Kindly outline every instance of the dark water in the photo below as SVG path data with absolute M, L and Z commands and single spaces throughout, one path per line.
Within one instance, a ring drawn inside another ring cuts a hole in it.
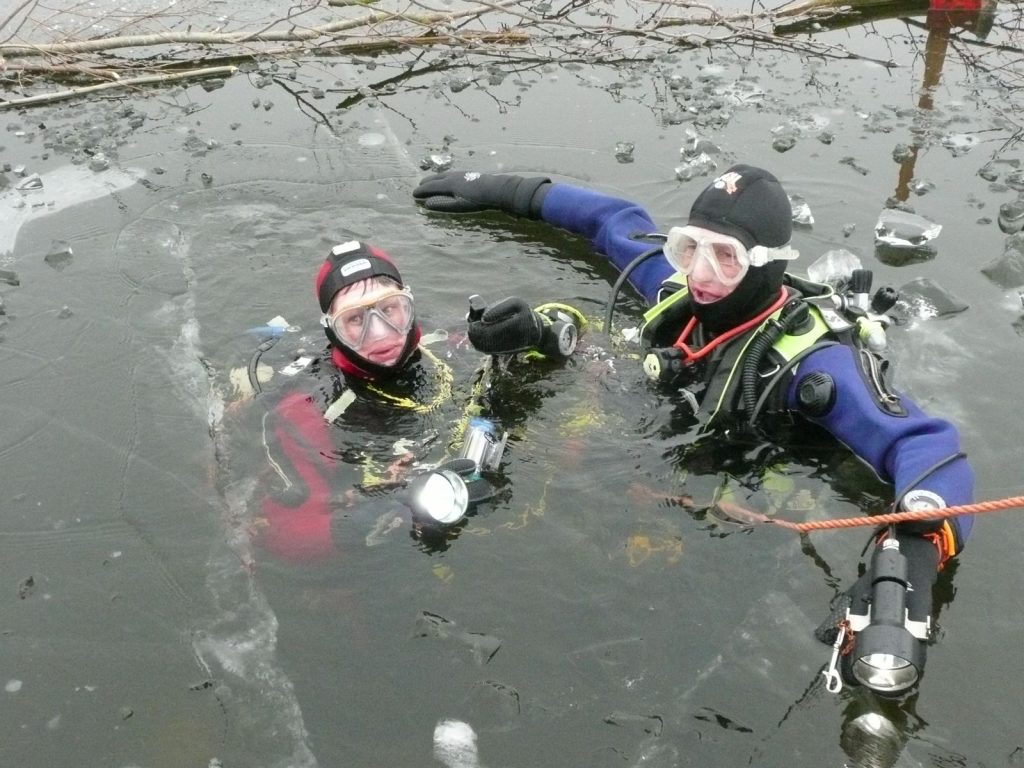
M 198 88 L 7 115 L 3 160 L 41 174 L 45 189 L 31 198 L 5 188 L 2 268 L 16 271 L 20 285 L 0 284 L 3 491 L 0 506 L 0 764 L 28 766 L 434 766 L 434 729 L 444 719 L 462 720 L 476 732 L 480 764 L 488 766 L 856 765 L 872 751 L 851 749 L 850 721 L 881 706 L 857 692 L 826 694 L 819 674 L 830 653 L 810 636 L 834 593 L 851 583 L 864 532 L 817 534 L 805 542 L 780 530 L 747 530 L 687 513 L 663 500 L 684 488 L 706 501 L 744 460 L 770 467 L 752 497 L 790 518 L 853 515 L 882 501 L 883 488 L 834 449 L 762 456 L 752 445 L 715 453 L 716 462 L 688 465 L 668 401 L 647 386 L 634 360 L 597 331 L 588 340 L 602 351 L 492 396 L 514 435 L 503 468 L 511 494 L 480 512 L 447 550 L 428 553 L 400 529 L 372 548 L 363 543 L 382 500 L 350 515 L 345 546 L 325 565 L 298 567 L 275 561 L 253 546 L 261 403 L 234 406 L 229 372 L 246 364 L 259 339 L 246 331 L 280 314 L 309 334 L 318 333 L 311 283 L 329 245 L 355 236 L 377 242 L 395 256 L 415 291 L 424 328 L 459 331 L 468 294 L 571 300 L 600 316 L 613 274 L 578 238 L 498 215 L 452 219 L 417 212 L 408 195 L 429 156 L 450 154 L 456 167 L 546 173 L 642 201 L 661 223 L 683 215 L 707 177 L 678 181 L 681 150 L 698 138 L 715 144 L 718 169 L 740 160 L 767 166 L 810 205 L 816 221 L 795 234 L 803 265 L 833 247 L 855 251 L 883 284 L 930 278 L 970 306 L 962 314 L 910 322 L 891 333 L 900 386 L 925 407 L 957 421 L 977 472 L 979 499 L 1020 494 L 1019 387 L 1022 311 L 1016 284 L 981 272 L 1009 240 L 997 223 L 1000 206 L 1018 199 L 1020 97 L 1005 74 L 964 66 L 972 46 L 949 50 L 928 109 L 919 109 L 926 30 L 890 20 L 816 38 L 901 64 L 898 68 L 749 48 L 669 55 L 635 66 L 520 66 L 497 85 L 468 65 L 407 77 L 378 97 L 356 91 L 407 71 L 407 57 L 360 64 L 309 60 L 265 88 L 243 74 L 211 93 Z M 898 727 L 898 766 L 1008 766 L 1021 764 L 1019 512 L 985 516 L 946 586 L 948 596 L 920 695 L 902 707 L 881 707 Z M 874 251 L 873 226 L 890 196 L 944 226 L 933 254 L 913 258 Z M 452 403 L 405 428 L 410 438 L 438 432 L 421 458 L 435 461 L 469 395 L 474 359 L 453 340 L 441 349 L 456 375 Z M 89 171 L 82 147 L 105 150 L 112 167 Z M 626 293 L 616 321 L 635 322 L 640 306 Z M 314 85 L 328 91 L 324 100 L 292 95 Z M 468 89 L 451 89 L 454 76 L 478 78 Z

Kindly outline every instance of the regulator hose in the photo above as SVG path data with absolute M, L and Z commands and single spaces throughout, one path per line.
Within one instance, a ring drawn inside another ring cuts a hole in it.
M 260 344 L 254 351 L 250 358 L 247 368 L 249 381 L 255 395 L 261 394 L 262 389 L 258 377 L 258 373 L 257 369 L 260 357 L 265 352 L 275 345 L 280 337 L 278 336 L 273 336 Z
M 786 333 L 801 322 L 806 315 L 806 304 L 800 299 L 792 299 L 784 306 L 777 320 L 769 320 L 751 342 L 741 369 L 741 391 L 744 411 L 749 414 L 754 412 L 757 402 L 758 369 L 762 360 L 772 346 Z
M 615 302 L 622 285 L 635 268 L 652 256 L 662 253 L 664 246 L 660 244 L 641 253 L 628 264 L 623 269 L 612 287 L 606 311 L 603 330 L 605 334 L 610 333 Z M 659 238 L 663 241 L 667 238 L 663 235 L 657 234 L 644 235 L 645 238 Z

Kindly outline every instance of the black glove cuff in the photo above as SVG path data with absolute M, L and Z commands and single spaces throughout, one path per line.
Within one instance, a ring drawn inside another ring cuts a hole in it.
M 541 184 L 537 185 L 530 201 L 528 215 L 534 219 L 542 219 L 542 210 L 544 201 L 548 193 L 553 185 L 549 179 L 543 179 Z
M 511 212 L 518 216 L 534 218 L 540 218 L 540 204 L 535 205 L 534 200 L 539 190 L 546 185 L 550 186 L 551 180 L 545 177 L 534 177 L 530 178 L 522 178 L 515 190 L 510 206 Z M 547 190 L 540 196 L 540 202 L 542 203 Z

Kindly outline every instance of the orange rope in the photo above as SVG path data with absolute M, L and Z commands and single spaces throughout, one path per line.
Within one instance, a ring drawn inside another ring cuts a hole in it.
M 729 502 L 719 502 L 718 506 L 729 515 L 742 519 L 775 525 L 802 533 L 814 531 L 839 529 L 914 521 L 927 521 L 945 519 L 968 514 L 981 514 L 1015 508 L 1024 508 L 1024 496 L 1015 496 L 993 501 L 980 502 L 931 510 L 910 511 L 797 523 L 770 517 Z

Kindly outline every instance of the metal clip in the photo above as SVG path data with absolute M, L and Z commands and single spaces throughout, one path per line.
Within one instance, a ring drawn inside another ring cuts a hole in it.
M 847 630 L 847 625 L 844 621 L 839 627 L 838 633 L 835 641 L 833 645 L 833 652 L 827 669 L 822 672 L 826 679 L 825 687 L 828 692 L 833 693 L 838 693 L 842 690 L 843 686 L 842 676 L 838 669 L 839 657 L 846 634 Z

